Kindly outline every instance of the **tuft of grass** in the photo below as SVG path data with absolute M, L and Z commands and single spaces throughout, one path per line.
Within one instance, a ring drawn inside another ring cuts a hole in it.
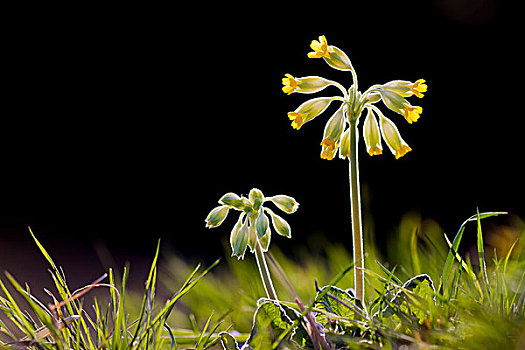
M 66 277 L 56 265 L 50 255 L 32 232 L 30 232 L 37 246 L 49 264 L 51 275 L 57 295 L 48 292 L 54 302 L 47 305 L 33 296 L 28 286 L 23 287 L 7 272 L 6 276 L 11 286 L 25 304 L 25 310 L 22 302 L 17 300 L 6 284 L 0 279 L 0 287 L 3 293 L 0 297 L 0 310 L 6 315 L 0 323 L 0 349 L 78 349 L 86 350 L 109 349 L 177 349 L 186 344 L 197 344 L 197 348 L 203 349 L 219 337 L 209 332 L 209 324 L 200 332 L 175 328 L 169 319 L 174 308 L 181 298 L 189 293 L 219 262 L 219 259 L 202 271 L 199 264 L 194 268 L 176 292 L 162 304 L 155 297 L 157 285 L 160 242 L 157 246 L 145 285 L 145 289 L 137 316 L 129 313 L 127 300 L 128 294 L 126 287 L 129 276 L 129 267 L 124 268 L 122 280 L 117 282 L 111 269 L 98 280 L 75 291 L 71 292 L 66 282 Z M 107 288 L 109 292 L 106 300 L 102 301 L 95 299 L 91 309 L 87 311 L 80 298 L 93 289 L 101 287 Z M 101 283 L 107 279 L 108 283 Z

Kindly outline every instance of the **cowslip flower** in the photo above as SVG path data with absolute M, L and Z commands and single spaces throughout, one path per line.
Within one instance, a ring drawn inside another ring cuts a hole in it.
M 416 106 L 411 106 L 411 105 L 407 103 L 405 104 L 404 105 L 404 114 L 403 112 L 404 117 L 408 122 L 409 123 L 415 122 L 419 119 L 420 115 L 422 112 L 422 107 Z
M 371 109 L 368 109 L 368 113 L 364 123 L 363 130 L 363 136 L 365 140 L 367 151 L 370 156 L 382 154 L 382 147 L 380 137 L 380 130 L 379 125 Z
M 332 67 L 336 69 L 345 71 L 349 71 L 353 70 L 350 59 L 348 57 L 343 51 L 336 47 L 328 44 L 325 36 L 319 36 L 319 41 L 313 39 L 310 46 L 313 51 L 308 53 L 307 56 L 310 58 L 322 58 Z
M 311 99 L 302 104 L 294 111 L 288 113 L 289 120 L 292 120 L 292 127 L 297 130 L 299 130 L 303 124 L 313 119 L 324 111 L 330 104 L 330 103 L 337 98 L 330 98 L 323 97 Z
M 401 137 L 399 132 L 397 128 L 393 122 L 381 114 L 380 115 L 380 123 L 382 135 L 385 142 L 397 160 L 408 152 L 412 150 L 408 145 Z
M 298 78 L 293 77 L 292 75 L 287 73 L 283 79 L 282 77 L 282 83 L 283 85 L 282 90 L 289 95 L 295 92 L 299 93 L 308 94 L 318 92 L 322 90 L 331 85 L 337 86 L 344 91 L 344 88 L 337 83 L 317 76 L 310 76 Z

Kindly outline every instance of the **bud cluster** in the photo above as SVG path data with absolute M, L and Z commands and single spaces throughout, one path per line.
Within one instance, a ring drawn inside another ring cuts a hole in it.
M 288 223 L 283 218 L 276 214 L 270 209 L 263 206 L 267 202 L 271 202 L 279 209 L 287 214 L 294 213 L 297 209 L 299 205 L 294 198 L 284 195 L 278 195 L 266 198 L 260 190 L 253 188 L 250 192 L 248 198 L 239 196 L 234 193 L 227 193 L 220 198 L 219 205 L 210 212 L 206 219 L 206 227 L 211 228 L 217 227 L 222 224 L 231 209 L 241 212 L 238 219 L 231 232 L 230 237 L 230 243 L 233 256 L 243 259 L 248 246 L 253 253 L 259 243 L 264 252 L 268 250 L 271 238 L 270 221 L 275 231 L 280 235 L 291 238 L 291 229 Z

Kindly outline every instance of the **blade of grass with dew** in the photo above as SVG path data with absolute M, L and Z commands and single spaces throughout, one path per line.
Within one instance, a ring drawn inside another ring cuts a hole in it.
M 486 212 L 482 213 L 479 213 L 472 216 L 463 222 L 458 231 L 453 241 L 449 246 L 450 247 L 444 266 L 443 270 L 442 277 L 439 284 L 438 291 L 443 294 L 443 290 L 448 283 L 454 262 L 454 258 L 457 253 L 463 234 L 465 227 L 468 222 L 480 219 L 501 215 L 507 214 L 507 212 Z M 446 241 L 449 243 L 448 238 L 445 234 Z

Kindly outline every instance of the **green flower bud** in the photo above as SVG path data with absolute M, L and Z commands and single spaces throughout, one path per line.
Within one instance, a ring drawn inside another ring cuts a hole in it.
M 237 256 L 239 260 L 244 258 L 244 255 L 248 244 L 249 234 L 248 219 L 243 222 L 244 214 L 241 214 L 238 220 L 231 233 L 230 238 L 230 243 L 232 251 L 232 256 Z
M 239 210 L 243 210 L 244 208 L 244 204 L 240 197 L 237 194 L 233 193 L 226 193 L 219 201 L 219 203 L 232 207 Z
M 259 243 L 260 243 L 262 248 L 264 252 L 267 252 L 269 248 L 271 238 L 271 234 L 269 229 L 263 237 L 259 239 Z
M 257 188 L 253 188 L 250 192 L 249 197 L 250 201 L 253 205 L 253 209 L 256 211 L 259 210 L 259 209 L 261 205 L 264 201 L 264 196 L 262 192 L 258 189 Z
M 269 200 L 275 204 L 278 208 L 287 213 L 294 213 L 297 209 L 299 205 L 300 204 L 296 202 L 294 198 L 284 195 L 279 195 L 267 198 L 267 200 Z
M 288 223 L 282 218 L 274 213 L 270 209 L 266 208 L 265 209 L 270 216 L 272 220 L 272 225 L 275 231 L 279 234 L 288 238 L 291 238 L 291 229 Z
M 206 227 L 211 228 L 219 226 L 225 219 L 229 211 L 229 207 L 225 205 L 223 205 L 215 208 L 209 213 L 205 221 L 206 221 Z
M 263 210 L 262 209 L 259 215 L 255 221 L 255 226 L 257 234 L 257 236 L 259 239 L 264 236 L 267 232 L 269 228 L 269 221 L 267 216 L 265 215 Z

